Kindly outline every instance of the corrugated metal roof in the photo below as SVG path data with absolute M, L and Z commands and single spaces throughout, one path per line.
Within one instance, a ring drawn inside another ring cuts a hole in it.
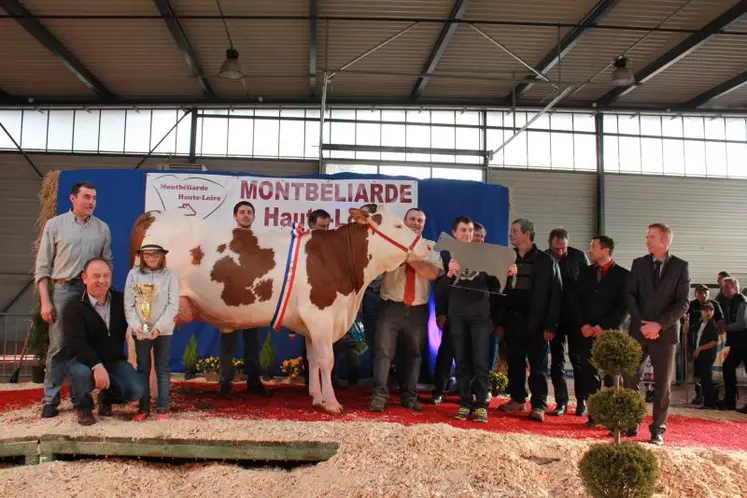
M 33 96 L 65 95 L 85 98 L 94 97 L 93 93 L 64 66 L 62 62 L 35 39 L 13 19 L 0 19 L 0 88 L 7 92 L 14 94 Z M 0 13 L 7 14 L 4 10 L 0 9 Z
M 355 94 L 381 95 L 386 91 L 391 91 L 390 96 L 403 98 L 409 95 L 422 68 L 440 32 L 441 26 L 437 24 L 419 24 L 395 40 L 350 66 L 351 74 L 340 73 L 336 76 L 330 96 Z M 408 27 L 412 23 L 370 23 L 346 21 L 337 21 L 328 23 L 320 23 L 318 28 L 317 71 L 335 71 Z M 404 75 L 374 74 L 387 72 L 402 73 Z M 318 88 L 321 92 L 321 78 L 318 78 Z M 354 72 L 366 72 L 371 74 L 361 75 Z M 326 57 L 328 49 L 328 64 Z
M 62 20 L 50 19 L 45 21 L 45 25 L 64 45 L 68 47 L 85 66 L 113 93 L 128 98 L 177 95 L 197 97 L 202 93 L 195 77 L 191 75 L 189 68 L 179 51 L 164 22 L 159 20 L 101 20 L 94 23 L 86 20 Z
M 308 22 L 285 20 L 272 21 L 228 20 L 227 24 L 236 49 L 239 51 L 241 64 L 246 77 L 247 91 L 240 82 L 224 80 L 218 76 L 220 68 L 225 59 L 229 43 L 221 21 L 199 20 L 183 20 L 182 24 L 196 52 L 200 57 L 203 69 L 219 96 L 227 97 L 244 96 L 248 93 L 253 96 L 307 97 L 310 93 L 308 78 Z
M 685 101 L 711 88 L 717 84 L 747 69 L 747 37 L 718 35 L 712 37 L 690 55 L 682 59 L 654 78 L 636 88 L 636 90 L 617 99 L 621 102 L 634 103 L 653 101 L 672 103 Z
M 318 14 L 326 16 L 357 16 L 406 17 L 433 18 L 446 17 L 450 11 L 453 4 L 453 0 L 375 0 L 361 1 L 339 0 L 322 0 L 317 3 Z
M 547 76 L 556 80 L 560 70 L 563 80 L 586 82 L 632 46 L 636 47 L 627 52 L 628 66 L 634 73 L 686 38 L 688 34 L 613 30 L 590 30 L 576 47 Z M 612 26 L 655 26 L 670 17 L 662 26 L 666 28 L 689 29 L 699 29 L 735 4 L 735 0 L 695 0 L 688 3 L 681 0 L 623 0 L 598 24 Z M 612 88 L 611 77 L 614 68 L 610 66 L 591 81 L 608 85 L 586 85 L 568 100 L 582 101 L 594 101 Z M 544 93 L 540 88 L 526 93 L 530 100 Z M 673 87 L 670 96 L 684 100 L 683 94 Z
M 725 109 L 723 108 L 747 109 L 747 84 L 746 84 L 722 96 L 707 103 L 704 107 L 707 108 L 711 107 Z
M 201 90 L 162 19 L 91 20 L 43 19 L 39 20 L 111 91 L 128 99 L 201 99 Z M 313 100 L 309 80 L 309 20 L 227 20 L 247 77 L 243 83 L 223 80 L 217 76 L 229 45 L 221 20 L 188 20 L 181 20 L 205 74 L 220 97 L 236 99 Z M 484 38 L 466 24 L 460 24 L 421 96 L 421 102 L 499 103 L 530 70 Z M 444 24 L 424 22 L 401 37 L 352 66 L 350 73 L 338 75 L 330 89 L 330 97 L 354 101 L 407 100 Z M 63 64 L 12 19 L 1 19 L 0 24 L 0 89 L 12 94 L 77 99 L 96 98 Z M 744 70 L 745 36 L 718 35 L 680 61 L 616 102 L 628 105 L 682 102 Z M 546 75 L 555 82 L 583 84 L 645 35 L 646 39 L 628 52 L 629 66 L 635 73 L 687 37 L 687 33 L 651 33 L 629 30 L 591 30 L 586 31 L 576 46 Z M 620 0 L 599 23 L 603 25 L 653 26 L 668 18 L 664 28 L 698 29 L 736 4 L 737 0 Z M 406 27 L 409 23 L 335 20 L 317 24 L 317 72 L 339 68 Z M 467 20 L 560 23 L 578 23 L 598 0 L 533 0 L 517 1 L 471 0 L 465 15 Z M 453 7 L 453 0 L 325 0 L 318 3 L 318 15 L 339 16 L 446 18 Z M 482 25 L 478 27 L 534 67 L 570 29 L 547 26 Z M 159 15 L 152 0 L 81 0 L 66 3 L 55 0 L 26 0 L 23 5 L 35 14 Z M 309 0 L 220 0 L 225 15 L 308 16 Z M 563 102 L 587 106 L 612 88 L 610 67 Z M 171 0 L 177 15 L 219 15 L 214 0 Z M 524 102 L 548 101 L 555 93 L 550 85 L 536 83 L 522 96 Z M 745 102 L 739 90 L 718 100 L 722 106 Z M 747 32 L 747 19 L 733 23 L 729 29 Z M 317 78 L 316 98 L 321 94 L 321 78 Z M 683 85 L 683 75 L 698 72 Z

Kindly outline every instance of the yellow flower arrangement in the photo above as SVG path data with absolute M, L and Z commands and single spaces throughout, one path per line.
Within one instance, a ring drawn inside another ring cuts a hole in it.
M 215 356 L 212 357 L 204 358 L 198 360 L 196 366 L 197 371 L 204 373 L 219 373 L 219 358 Z
M 292 359 L 284 360 L 281 365 L 281 371 L 289 376 L 291 380 L 301 375 L 304 370 L 303 356 L 299 356 Z

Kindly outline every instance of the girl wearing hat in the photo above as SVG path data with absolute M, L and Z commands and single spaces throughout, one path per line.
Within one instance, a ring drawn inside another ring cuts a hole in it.
M 139 410 L 132 420 L 142 421 L 149 417 L 151 404 L 149 379 L 151 370 L 151 348 L 153 349 L 157 386 L 157 411 L 156 420 L 164 420 L 168 419 L 170 379 L 169 350 L 175 322 L 175 318 L 178 312 L 179 292 L 178 278 L 166 266 L 166 251 L 161 245 L 146 243 L 136 252 L 139 257 L 139 265 L 131 269 L 127 277 L 124 296 L 126 319 L 135 339 L 135 348 L 137 356 L 137 368 L 144 390 L 139 403 Z M 143 317 L 142 304 L 148 293 L 153 294 L 150 298 L 149 317 Z

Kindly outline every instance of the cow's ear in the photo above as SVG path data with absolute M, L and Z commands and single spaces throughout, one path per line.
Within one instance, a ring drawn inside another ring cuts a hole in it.
M 350 208 L 349 213 L 353 221 L 357 223 L 364 224 L 369 224 L 369 214 L 365 211 L 358 208 Z

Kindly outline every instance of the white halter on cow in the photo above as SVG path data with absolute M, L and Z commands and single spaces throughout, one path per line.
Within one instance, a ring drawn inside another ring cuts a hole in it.
M 173 248 L 166 263 L 180 278 L 180 323 L 198 320 L 214 325 L 225 331 L 271 325 L 277 329 L 282 325 L 305 337 L 310 368 L 309 388 L 313 405 L 338 413 L 343 411 L 332 390 L 331 373 L 334 362 L 332 344 L 348 331 L 358 312 L 365 288 L 379 275 L 396 268 L 408 259 L 425 260 L 433 249 L 384 207 L 379 207 L 374 215 L 358 209 L 349 209 L 353 222 L 330 231 L 255 232 L 238 228 L 217 228 L 205 222 L 173 213 L 147 212 L 136 221 L 132 231 L 131 248 L 152 242 Z

